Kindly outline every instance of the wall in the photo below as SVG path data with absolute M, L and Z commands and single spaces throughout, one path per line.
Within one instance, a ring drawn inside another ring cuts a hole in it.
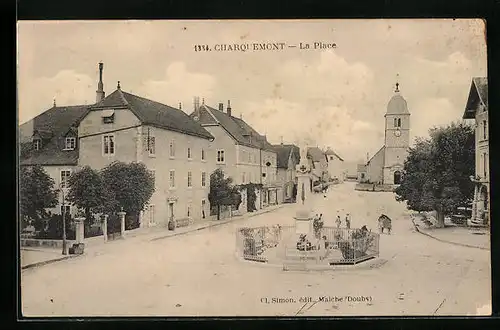
M 217 149 L 223 149 L 225 154 L 225 162 L 221 164 L 216 164 L 216 167 L 222 169 L 226 177 L 232 177 L 235 181 L 239 176 L 238 170 L 235 165 L 237 160 L 237 149 L 236 144 L 233 138 L 220 126 L 203 126 L 215 139 L 213 143 L 213 153 L 212 157 L 214 162 L 216 161 L 217 153 Z
M 384 164 L 385 148 L 382 148 L 372 157 L 367 165 L 366 173 L 370 182 L 374 182 L 376 183 L 383 180 L 383 170 Z
M 336 178 L 340 181 L 338 182 L 343 182 L 344 180 L 344 169 L 343 162 L 339 158 L 334 155 L 327 155 L 328 159 L 328 172 L 331 178 Z
M 209 216 L 210 208 L 208 197 L 210 182 L 210 174 L 215 170 L 216 150 L 214 143 L 208 140 L 180 133 L 154 127 L 142 126 L 140 132 L 140 140 L 144 142 L 139 147 L 143 150 L 138 152 L 143 163 L 155 173 L 155 191 L 149 203 L 154 205 L 154 222 L 158 225 L 163 225 L 167 223 L 170 214 L 169 201 L 173 201 L 175 219 L 191 218 L 194 222 L 202 220 L 202 200 L 205 200 L 205 219 Z M 149 155 L 147 144 L 148 128 L 150 137 L 155 137 L 155 155 Z M 148 226 L 150 219 L 150 210 L 146 209 L 142 218 L 143 226 Z M 175 171 L 175 188 L 170 187 L 170 170 Z M 174 141 L 175 157 L 170 157 L 170 141 Z M 202 172 L 205 172 L 205 187 L 202 187 Z M 191 187 L 188 187 L 188 175 L 191 171 Z M 191 152 L 191 158 L 188 158 L 188 147 Z M 202 149 L 205 154 L 205 160 L 202 160 Z
M 277 182 L 277 153 L 272 151 L 262 150 L 262 173 L 265 173 L 266 175 L 262 177 L 262 185 L 275 185 Z M 265 165 L 269 161 L 270 166 Z
M 259 161 L 260 155 L 260 151 L 259 149 L 241 145 L 236 145 L 237 155 L 236 163 L 237 171 L 236 177 L 234 178 L 236 184 L 243 184 L 251 182 L 254 183 L 260 183 L 260 166 Z M 245 180 L 243 182 L 243 175 Z
M 138 161 L 137 152 L 138 135 L 137 134 L 137 127 L 133 127 L 141 124 L 138 119 L 129 109 L 115 109 L 115 122 L 112 124 L 102 124 L 102 110 L 93 110 L 82 120 L 78 128 L 80 153 L 79 158 L 79 164 L 83 166 L 87 165 L 93 168 L 100 169 L 115 161 L 130 162 Z M 115 155 L 103 155 L 103 134 L 109 132 L 114 133 L 115 151 Z
M 490 174 L 488 164 L 489 166 L 489 134 L 488 111 L 480 111 L 483 109 L 478 109 L 476 112 L 476 124 L 475 145 L 476 151 L 475 155 L 476 167 L 476 176 L 479 176 L 489 182 L 489 178 Z M 486 170 L 486 179 L 484 176 L 484 163 L 483 159 L 485 153 L 487 159 Z M 486 122 L 486 139 L 484 138 L 483 125 L 483 120 L 487 121 Z

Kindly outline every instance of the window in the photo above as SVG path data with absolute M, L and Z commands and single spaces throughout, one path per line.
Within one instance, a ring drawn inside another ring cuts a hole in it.
M 174 158 L 175 156 L 175 142 L 173 139 L 170 143 L 169 148 L 169 152 L 170 158 Z
M 188 187 L 192 187 L 192 173 L 193 172 L 189 171 L 187 177 L 187 185 Z
M 103 136 L 103 154 L 106 155 L 114 155 L 115 153 L 115 146 L 114 135 L 110 134 Z
M 245 172 L 243 172 L 242 175 L 242 182 L 244 185 L 245 181 Z
M 401 118 L 398 118 L 398 127 L 401 127 Z
M 148 144 L 149 155 L 151 156 L 155 155 L 155 138 L 154 136 L 150 136 L 149 139 L 149 146 Z
M 483 139 L 486 139 L 487 137 L 487 124 L 486 120 L 483 120 Z
M 190 217 L 191 215 L 191 207 L 189 204 L 187 207 L 187 217 Z
M 191 149 L 189 146 L 187 149 L 187 157 L 188 159 L 192 159 Z
M 65 140 L 65 150 L 74 150 L 76 146 L 76 138 L 74 137 L 67 137 Z
M 61 216 L 62 214 L 69 215 L 70 213 L 70 209 L 71 209 L 70 205 L 61 205 L 60 208 Z
M 248 163 L 251 163 L 252 161 L 252 155 L 250 152 L 248 155 Z
M 169 182 L 170 188 L 175 188 L 175 170 L 170 170 L 169 175 Z
M 485 152 L 483 155 L 483 171 L 484 177 L 486 180 L 487 176 L 487 165 L 488 161 L 487 159 L 487 155 Z
M 201 160 L 204 161 L 205 159 L 205 150 L 203 149 L 201 149 Z
M 105 124 L 109 124 L 114 123 L 114 110 L 112 109 L 106 109 L 108 110 L 104 110 L 101 112 L 101 116 L 103 120 L 104 125 Z
M 224 151 L 225 150 L 217 150 L 217 163 L 223 163 L 225 162 Z
M 62 188 L 68 188 L 68 180 L 71 174 L 71 171 L 69 170 L 61 170 L 60 175 L 61 181 L 60 179 L 61 187 Z
M 149 218 L 148 220 L 150 225 L 156 224 L 155 223 L 155 206 L 154 204 L 150 204 L 148 208 L 148 214 Z
M 41 142 L 40 139 L 36 139 L 33 141 L 34 145 L 34 150 L 40 150 L 41 146 Z
M 206 186 L 206 172 L 202 172 L 201 175 L 201 186 L 204 187 Z
M 203 199 L 201 202 L 202 215 L 202 219 L 206 218 L 205 217 L 205 209 L 206 201 Z
M 266 173 L 262 173 L 262 177 L 266 177 Z
M 394 118 L 394 127 L 397 127 L 397 118 Z

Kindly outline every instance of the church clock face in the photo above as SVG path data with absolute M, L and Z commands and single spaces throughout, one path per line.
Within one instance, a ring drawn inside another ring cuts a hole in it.
M 394 134 L 396 137 L 400 137 L 401 133 L 401 131 L 400 130 L 396 130 L 395 129 Z

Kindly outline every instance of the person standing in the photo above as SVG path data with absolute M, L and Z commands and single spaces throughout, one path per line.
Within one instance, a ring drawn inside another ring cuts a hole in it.
M 350 214 L 348 213 L 347 212 L 345 220 L 346 224 L 346 228 L 349 229 L 350 229 L 351 221 Z
M 337 228 L 340 228 L 341 224 L 341 220 L 340 215 L 337 215 L 336 222 Z

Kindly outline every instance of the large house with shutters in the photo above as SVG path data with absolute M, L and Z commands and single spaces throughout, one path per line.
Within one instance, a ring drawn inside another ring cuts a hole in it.
M 216 151 L 216 166 L 222 169 L 226 177 L 231 177 L 236 185 L 243 186 L 251 183 L 256 184 L 255 194 L 256 194 L 255 206 L 257 210 L 272 204 L 278 204 L 279 187 L 277 183 L 277 155 L 272 146 L 267 140 L 265 136 L 261 135 L 241 118 L 237 118 L 232 115 L 232 110 L 229 100 L 226 110 L 221 102 L 217 109 L 206 105 L 203 101 L 200 105 L 199 98 L 195 96 L 194 105 L 194 110 L 190 115 L 192 119 L 198 123 L 214 137 L 217 143 Z M 241 188 L 242 200 L 238 212 L 243 213 L 247 212 L 249 199 L 246 189 Z
M 217 154 L 213 143 L 214 137 L 199 124 L 181 110 L 123 91 L 119 82 L 116 90 L 105 98 L 102 80 L 102 64 L 99 64 L 100 74 L 96 103 L 90 106 L 56 107 L 50 109 L 34 119 L 28 126 L 33 125 L 33 142 L 35 150 L 31 156 L 20 161 L 22 165 L 41 164 L 56 181 L 56 185 L 64 186 L 70 174 L 81 167 L 88 166 L 99 170 L 116 161 L 127 162 L 142 162 L 153 172 L 155 179 L 155 191 L 146 209 L 140 216 L 141 226 L 153 226 L 159 224 L 165 224 L 172 218 L 179 220 L 202 219 L 209 216 L 209 175 L 215 168 Z
M 488 82 L 486 77 L 474 77 L 472 81 L 467 102 L 463 116 L 463 119 L 470 119 L 475 121 L 475 177 L 470 178 L 475 182 L 474 198 L 472 208 L 472 224 L 486 224 L 489 220 L 490 200 L 489 196 L 490 188 L 489 153 L 489 131 L 488 108 Z

